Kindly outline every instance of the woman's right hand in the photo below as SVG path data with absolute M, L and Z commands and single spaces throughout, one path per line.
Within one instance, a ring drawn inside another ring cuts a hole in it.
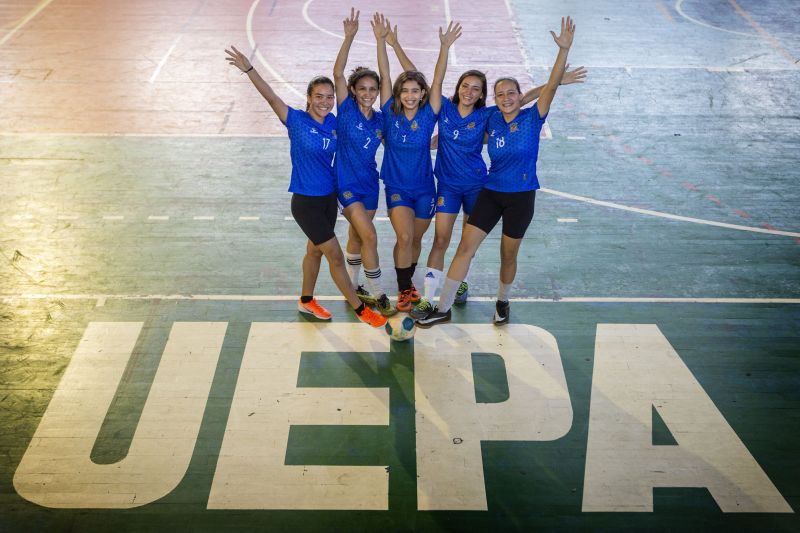
M 354 38 L 358 31 L 359 27 L 359 19 L 360 11 L 356 12 L 354 8 L 351 8 L 351 12 L 349 18 L 345 19 L 343 23 L 344 34 L 346 38 Z
M 229 55 L 226 59 L 228 63 L 234 66 L 243 72 L 248 71 L 252 66 L 248 58 L 233 46 L 231 46 L 231 50 L 226 49 L 225 52 Z
M 376 12 L 373 16 L 371 23 L 376 40 L 381 41 L 385 41 L 387 36 L 389 33 L 391 26 L 389 22 L 382 13 L 378 13 Z

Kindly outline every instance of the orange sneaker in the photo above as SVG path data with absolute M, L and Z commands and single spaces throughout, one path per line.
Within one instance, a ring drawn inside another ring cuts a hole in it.
M 309 303 L 303 303 L 302 300 L 298 301 L 298 308 L 299 312 L 312 315 L 321 320 L 331 320 L 332 314 L 318 303 L 314 297 Z
M 411 302 L 412 304 L 416 304 L 420 302 L 422 298 L 420 294 L 414 285 L 413 284 L 409 290 L 411 295 Z
M 408 290 L 401 291 L 399 295 L 397 300 L 396 309 L 401 312 L 406 312 L 410 311 L 413 305 L 413 298 L 412 289 L 406 289 Z
M 376 328 L 381 327 L 385 325 L 387 320 L 383 315 L 374 311 L 370 308 L 365 306 L 365 307 L 361 315 L 357 315 L 360 321 L 364 322 L 364 323 Z

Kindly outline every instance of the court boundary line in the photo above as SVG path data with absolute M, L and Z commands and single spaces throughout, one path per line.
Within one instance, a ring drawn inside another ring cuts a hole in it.
M 54 0 L 45 0 L 34 8 L 26 15 L 22 18 L 20 22 L 5 35 L 0 41 L 0 46 L 2 46 L 15 35 L 17 31 L 23 27 L 35 17 L 50 4 Z
M 292 92 L 304 100 L 306 99 L 306 95 L 295 89 L 293 85 L 282 77 L 266 60 L 261 53 L 260 48 L 256 46 L 256 42 L 254 36 L 252 23 L 255 12 L 256 9 L 261 0 L 254 0 L 248 13 L 246 20 L 246 32 L 249 44 L 252 50 L 255 50 L 256 57 L 259 61 L 272 75 L 278 82 L 283 84 Z
M 344 40 L 343 36 L 328 30 L 322 27 L 312 20 L 308 13 L 308 9 L 315 0 L 306 0 L 301 11 L 304 19 L 308 25 L 322 33 L 336 38 L 340 40 Z M 427 52 L 433 52 L 438 53 L 439 49 L 433 49 L 410 47 L 403 46 L 404 50 Z M 370 46 L 375 46 L 375 42 L 370 42 L 354 39 L 352 43 Z
M 539 191 L 572 200 L 610 208 L 678 221 L 744 231 L 791 237 L 800 238 L 800 233 L 787 231 L 748 226 L 720 222 L 678 215 L 652 210 L 633 207 L 613 202 L 598 200 L 591 198 L 558 191 L 547 188 L 541 188 Z
M 675 7 L 676 12 L 685 19 L 697 25 L 705 27 L 710 29 L 724 32 L 751 38 L 758 37 L 757 34 L 741 32 L 740 31 L 732 30 L 712 25 L 688 16 L 682 9 L 682 5 L 685 0 L 676 0 Z
M 234 294 L 60 294 L 29 293 L 25 294 L 0 294 L 1 301 L 22 300 L 94 300 L 104 303 L 110 300 L 142 301 L 155 300 L 182 301 L 238 301 L 271 302 L 294 301 L 299 300 L 299 295 L 256 295 Z M 508 299 L 512 302 L 525 303 L 686 303 L 709 304 L 800 304 L 800 298 L 754 298 L 714 297 L 556 297 L 552 298 L 538 297 L 519 297 Z M 316 299 L 322 301 L 346 301 L 342 295 L 316 295 Z M 469 300 L 479 302 L 496 302 L 496 296 L 470 296 Z

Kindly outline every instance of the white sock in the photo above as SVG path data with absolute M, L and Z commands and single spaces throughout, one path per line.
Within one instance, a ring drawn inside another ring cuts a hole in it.
M 345 251 L 346 264 L 346 268 L 347 272 L 350 277 L 353 288 L 358 288 L 358 279 L 362 263 L 361 256 L 360 254 L 351 254 Z
M 437 307 L 440 312 L 446 312 L 452 307 L 457 290 L 461 282 L 460 280 L 454 280 L 448 277 L 445 280 L 439 299 Z
M 412 284 L 417 288 L 424 286 L 424 279 L 423 275 L 422 270 L 419 266 L 417 266 L 412 277 Z
M 375 270 L 369 270 L 365 268 L 364 270 L 367 284 L 370 292 L 376 299 L 385 293 L 382 285 L 381 278 L 382 273 L 380 268 L 376 268 Z
M 430 302 L 432 302 L 436 295 L 443 273 L 442 271 L 434 268 L 428 267 L 424 280 L 424 297 Z
M 500 281 L 497 293 L 497 300 L 502 301 L 508 301 L 508 295 L 510 291 L 512 284 L 510 283 L 507 284 Z

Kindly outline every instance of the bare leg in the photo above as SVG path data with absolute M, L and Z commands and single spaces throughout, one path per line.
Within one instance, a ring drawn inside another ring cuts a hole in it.
M 301 295 L 313 295 L 320 268 L 322 253 L 310 240 L 307 243 L 307 250 L 302 263 L 303 278 L 302 283 L 302 291 Z
M 414 218 L 414 235 L 412 243 L 412 263 L 417 263 L 421 254 L 421 242 L 424 235 L 431 223 L 431 219 Z
M 437 213 L 435 221 L 435 233 L 434 240 L 427 262 L 427 267 L 439 270 L 443 270 L 444 266 L 444 258 L 452 237 L 452 234 L 457 215 L 452 213 Z
M 345 262 L 343 253 L 336 237 L 332 238 L 316 247 L 321 255 L 324 254 L 328 262 L 331 276 L 337 287 L 354 309 L 359 307 L 361 303 L 351 283 L 345 267 Z M 317 263 L 317 272 L 319 269 L 319 263 Z
M 447 278 L 459 281 L 463 281 L 467 274 L 469 267 L 471 261 L 481 244 L 488 234 L 475 226 L 469 225 L 465 225 L 461 240 L 459 244 L 454 258 L 447 273 Z
M 395 268 L 405 268 L 411 265 L 413 257 L 413 244 L 415 229 L 415 216 L 414 212 L 411 208 L 404 206 L 399 206 L 391 209 L 389 213 L 390 220 L 396 235 L 396 243 L 394 249 Z
M 344 214 L 350 223 L 347 250 L 348 253 L 361 253 L 363 266 L 367 269 L 372 270 L 378 268 L 379 260 L 377 246 L 377 236 L 373 221 L 375 214 L 374 210 L 366 211 L 362 202 L 356 202 L 344 209 Z
M 505 284 L 511 284 L 514 280 L 517 269 L 517 261 L 518 253 L 523 239 L 514 239 L 502 234 L 500 252 L 501 259 L 500 276 L 500 281 Z

